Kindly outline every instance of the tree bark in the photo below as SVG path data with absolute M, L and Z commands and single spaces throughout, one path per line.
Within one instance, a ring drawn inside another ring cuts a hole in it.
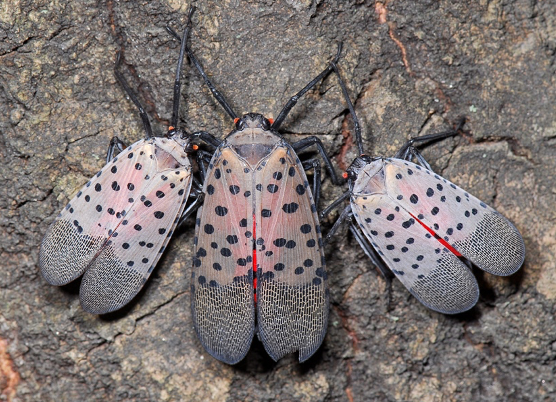
M 219 363 L 204 351 L 193 329 L 189 303 L 193 224 L 175 235 L 145 288 L 126 308 L 100 317 L 83 312 L 79 304 L 79 281 L 59 288 L 48 285 L 38 272 L 38 248 L 43 235 L 62 207 L 103 164 L 108 143 L 115 134 L 129 144 L 145 136 L 138 113 L 113 77 L 116 50 L 124 51 L 123 71 L 145 106 L 158 136 L 166 132 L 171 116 L 173 78 L 180 45 L 164 29 L 168 25 L 181 32 L 187 17 L 188 3 L 177 0 L 153 2 L 19 0 L 0 5 L 0 211 L 2 268 L 0 278 L 0 400 L 17 401 L 225 401 L 547 401 L 555 399 L 556 323 L 554 319 L 556 288 L 555 172 L 556 166 L 556 1 L 328 1 L 316 0 L 196 2 L 190 45 L 212 79 L 237 113 L 256 112 L 275 118 L 283 104 L 327 65 L 341 40 L 344 48 L 339 64 L 363 128 L 365 152 L 390 157 L 409 137 L 452 128 L 460 116 L 467 116 L 466 134 L 424 148 L 424 155 L 438 173 L 471 192 L 513 221 L 524 237 L 528 256 L 520 272 L 506 279 L 476 271 L 482 294 L 477 306 L 467 313 L 449 317 L 426 309 L 396 280 L 391 290 L 344 227 L 326 248 L 331 302 L 329 329 L 323 346 L 307 363 L 299 364 L 294 354 L 274 363 L 256 339 L 246 359 L 234 367 Z M 333 74 L 301 99 L 281 128 L 291 142 L 313 134 L 322 139 L 340 173 L 357 157 L 351 118 Z M 190 64 L 184 67 L 180 123 L 190 132 L 205 130 L 222 139 L 234 126 Z M 320 209 L 345 192 L 325 178 Z M 325 233 L 338 215 L 333 214 L 322 223 Z

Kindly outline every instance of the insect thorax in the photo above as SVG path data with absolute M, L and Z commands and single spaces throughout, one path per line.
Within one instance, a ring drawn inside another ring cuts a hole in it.
M 385 163 L 383 159 L 366 159 L 360 157 L 356 159 L 350 168 L 351 172 L 355 173 L 357 177 L 353 183 L 352 194 L 357 195 L 370 195 L 380 193 L 384 193 L 386 190 L 385 177 Z
M 283 141 L 281 137 L 271 131 L 260 128 L 247 128 L 242 131 L 233 131 L 226 139 L 225 144 L 233 149 L 235 153 L 251 165 L 253 169 L 258 163 L 269 155 L 277 145 Z
M 162 137 L 156 137 L 152 139 L 158 164 L 160 169 L 169 168 L 179 168 L 184 166 L 187 167 L 191 165 L 187 153 L 191 145 L 188 137 L 183 137 L 178 131 L 177 133 L 168 138 Z

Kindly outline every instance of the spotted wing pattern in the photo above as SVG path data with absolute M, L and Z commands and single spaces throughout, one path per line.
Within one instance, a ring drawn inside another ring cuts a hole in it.
M 386 194 L 377 194 L 364 197 L 360 196 L 352 197 L 351 207 L 357 221 L 371 244 L 396 276 L 418 300 L 431 309 L 441 312 L 452 314 L 467 310 L 477 303 L 479 292 L 476 280 L 467 266 L 428 232 L 423 226 L 419 225 L 405 209 L 401 208 Z
M 255 330 L 255 321 L 253 275 L 253 194 L 252 173 L 249 165 L 239 159 L 230 148 L 223 147 L 215 153 L 209 166 L 204 185 L 205 198 L 203 207 L 198 211 L 195 244 L 191 291 L 192 295 L 192 312 L 195 329 L 205 349 L 216 358 L 230 364 L 234 364 L 242 360 L 249 350 Z
M 501 275 L 511 274 L 521 266 L 524 255 L 523 240 L 513 225 L 491 208 L 443 178 L 415 164 L 397 159 L 380 159 L 371 163 L 383 165 L 367 171 L 378 172 L 376 177 L 371 177 L 373 191 L 352 195 L 351 206 L 358 223 L 371 243 L 400 281 L 426 306 L 440 312 L 452 314 L 468 310 L 476 303 L 479 293 L 476 281 L 468 267 L 457 257 L 457 252 L 489 272 Z
M 124 197 L 116 197 L 113 201 L 112 209 L 108 211 L 109 206 L 105 205 L 113 179 L 110 176 L 126 170 L 129 160 L 120 153 L 88 182 L 65 207 L 49 228 L 42 242 L 39 254 L 39 263 L 43 276 L 52 285 L 64 285 L 81 276 L 94 257 L 100 250 L 109 235 L 109 231 L 114 229 L 122 218 L 121 213 L 128 204 Z M 138 148 L 144 147 L 146 141 L 142 140 L 131 145 L 125 150 L 126 154 L 133 153 Z M 133 161 L 140 163 L 137 152 Z
M 274 150 L 265 161 L 259 164 L 255 176 L 255 191 L 257 198 L 255 217 L 257 223 L 256 236 L 257 259 L 259 279 L 257 286 L 257 309 L 259 336 L 266 350 L 273 359 L 277 360 L 285 355 L 299 350 L 299 361 L 305 361 L 318 349 L 325 335 L 327 326 L 329 303 L 326 273 L 321 232 L 314 202 L 303 168 L 292 148 L 284 142 Z
M 518 270 L 524 261 L 525 249 L 522 237 L 512 223 L 488 205 L 454 184 L 431 171 L 413 163 L 398 159 L 388 159 L 385 164 L 388 193 L 399 202 L 400 206 L 410 212 L 462 255 L 482 269 L 492 274 L 504 276 L 512 274 Z
M 187 199 L 191 184 L 191 169 L 187 159 L 178 161 L 159 146 L 168 139 L 154 138 L 136 142 L 117 156 L 89 181 L 68 204 L 49 228 L 42 242 L 39 257 L 41 272 L 48 282 L 55 285 L 63 285 L 75 279 L 86 271 L 81 286 L 81 303 L 86 311 L 99 314 L 115 310 L 124 305 L 136 295 L 152 271 L 170 237 Z

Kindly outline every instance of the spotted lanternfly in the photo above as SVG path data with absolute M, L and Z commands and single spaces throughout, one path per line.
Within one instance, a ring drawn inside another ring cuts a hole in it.
M 305 361 L 318 349 L 325 335 L 328 321 L 329 299 L 322 239 L 316 208 L 320 187 L 320 171 L 315 160 L 301 162 L 296 153 L 312 145 L 316 145 L 324 160 L 333 181 L 339 183 L 320 141 L 314 136 L 289 145 L 278 132 L 279 127 L 298 99 L 331 71 L 340 56 L 341 46 L 337 55 L 328 67 L 287 103 L 275 121 L 253 112 L 238 118 L 224 98 L 214 87 L 193 54 L 189 52 L 189 57 L 219 102 L 234 120 L 235 128 L 222 142 L 206 133 L 199 137 L 216 148 L 207 170 L 203 190 L 205 197 L 203 206 L 198 210 L 191 289 L 194 326 L 202 344 L 211 355 L 225 363 L 234 364 L 245 358 L 256 332 L 270 356 L 275 360 L 299 350 L 299 361 Z M 315 166 L 315 179 L 312 192 L 304 171 Z
M 352 222 L 350 229 L 369 257 L 384 271 L 384 263 L 418 300 L 431 309 L 448 314 L 460 313 L 473 307 L 478 300 L 479 292 L 477 281 L 465 262 L 470 262 L 485 271 L 495 275 L 507 276 L 517 271 L 524 261 L 525 251 L 523 239 L 515 226 L 499 213 L 472 195 L 434 172 L 414 147 L 415 143 L 432 141 L 456 135 L 464 123 L 464 119 L 456 130 L 415 138 L 404 145 L 394 158 L 370 157 L 363 154 L 361 135 L 353 107 L 348 97 L 348 102 L 355 124 L 355 132 L 361 156 L 355 159 L 344 177 L 348 179 L 349 191 L 323 212 L 323 216 L 345 199 L 350 198 L 350 204 L 344 211 L 328 235 L 327 239 L 334 233 L 344 219 L 354 217 L 359 227 Z M 409 162 L 415 156 L 419 164 Z M 344 93 L 347 98 L 346 88 L 340 80 Z
M 45 279 L 52 285 L 65 285 L 84 273 L 80 291 L 81 304 L 86 311 L 98 314 L 106 313 L 118 309 L 130 301 L 138 292 L 147 280 L 165 248 L 180 218 L 185 215 L 184 208 L 189 196 L 192 183 L 192 167 L 187 155 L 197 147 L 191 144 L 191 137 L 181 129 L 175 129 L 180 92 L 180 72 L 185 50 L 182 46 L 177 70 L 172 125 L 165 137 L 153 137 L 148 117 L 118 69 L 121 57 L 119 52 L 115 68 L 116 76 L 129 96 L 139 109 L 146 131 L 146 138 L 135 143 L 124 150 L 121 142 L 115 137 L 108 152 L 107 165 L 88 182 L 65 207 L 49 228 L 42 242 L 39 254 L 40 269 Z M 194 202 L 185 212 L 193 211 L 198 203 Z M 121 152 L 112 159 L 112 153 L 117 147 Z M 189 28 L 185 28 L 184 36 L 188 35 Z

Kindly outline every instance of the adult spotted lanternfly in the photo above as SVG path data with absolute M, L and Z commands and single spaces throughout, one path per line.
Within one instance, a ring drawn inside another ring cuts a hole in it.
M 431 309 L 444 313 L 453 314 L 468 310 L 476 304 L 479 294 L 477 281 L 465 262 L 470 262 L 485 271 L 497 275 L 505 276 L 516 272 L 524 261 L 525 249 L 522 237 L 512 223 L 495 210 L 464 190 L 433 172 L 428 164 L 414 147 L 415 143 L 432 141 L 456 135 L 459 129 L 412 139 L 401 148 L 394 158 L 372 157 L 364 155 L 360 130 L 353 107 L 348 98 L 348 104 L 353 117 L 357 142 L 361 156 L 355 159 L 345 176 L 348 180 L 349 190 L 322 213 L 322 217 L 349 197 L 350 203 L 328 234 L 327 239 L 335 232 L 344 219 L 354 217 L 358 226 L 352 222 L 350 228 L 356 239 L 375 264 L 385 272 L 384 263 L 418 300 Z M 344 95 L 348 97 L 345 86 L 340 82 Z M 419 164 L 409 162 L 414 156 Z
M 191 290 L 192 294 L 192 311 L 195 328 L 202 344 L 211 355 L 225 363 L 234 364 L 245 358 L 256 332 L 270 356 L 275 360 L 299 350 L 299 361 L 305 361 L 318 349 L 326 333 L 329 300 L 323 248 L 316 207 L 320 190 L 320 172 L 317 160 L 301 162 L 296 154 L 312 145 L 316 145 L 334 183 L 339 182 L 320 141 L 314 136 L 289 145 L 278 132 L 280 126 L 298 99 L 329 73 L 339 58 L 341 47 L 330 65 L 287 103 L 274 122 L 259 114 L 249 113 L 239 118 L 212 84 L 194 55 L 188 52 L 190 58 L 219 102 L 235 122 L 235 128 L 222 142 L 205 132 L 200 138 L 216 149 L 208 167 L 203 189 L 205 196 L 203 207 L 198 211 Z M 309 167 L 316 167 L 312 194 L 305 172 Z
M 81 284 L 80 293 L 81 304 L 86 311 L 98 314 L 106 313 L 122 307 L 134 297 L 148 278 L 165 248 L 180 218 L 184 218 L 199 205 L 201 198 L 196 199 L 184 212 L 192 184 L 192 170 L 188 155 L 196 146 L 191 145 L 191 137 L 181 129 L 176 129 L 180 92 L 180 73 L 185 50 L 182 44 L 176 73 L 172 125 L 165 137 L 154 137 L 147 115 L 118 69 L 122 57 L 119 52 L 115 68 L 116 77 L 139 110 L 146 132 L 146 138 L 135 143 L 124 150 L 121 142 L 115 137 L 111 143 L 107 157 L 107 165 L 90 180 L 66 206 L 49 228 L 42 242 L 39 254 L 40 269 L 46 280 L 52 285 L 64 285 L 85 273 Z M 112 158 L 115 148 L 121 151 L 116 157 Z M 184 38 L 188 35 L 189 27 L 185 27 Z

